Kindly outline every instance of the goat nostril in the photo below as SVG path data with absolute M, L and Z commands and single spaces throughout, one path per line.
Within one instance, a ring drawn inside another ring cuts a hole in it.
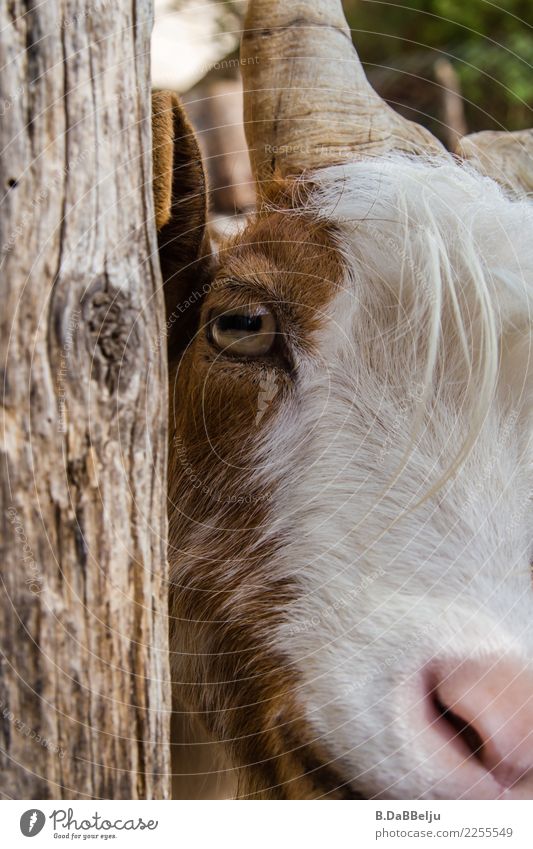
M 533 782 L 533 677 L 529 668 L 510 661 L 498 660 L 488 664 L 470 661 L 452 661 L 437 661 L 427 667 L 420 683 L 426 698 L 416 703 L 424 705 L 424 717 L 423 744 L 428 758 L 452 786 L 456 781 L 463 789 L 463 795 L 473 799 L 472 793 L 488 793 L 489 798 L 532 798 Z
M 468 757 L 473 757 L 482 762 L 483 756 L 484 743 L 480 735 L 470 723 L 444 704 L 441 700 L 437 691 L 433 690 L 431 694 L 434 709 L 436 713 L 436 722 L 446 723 L 449 732 L 453 734 L 453 739 L 462 746 Z

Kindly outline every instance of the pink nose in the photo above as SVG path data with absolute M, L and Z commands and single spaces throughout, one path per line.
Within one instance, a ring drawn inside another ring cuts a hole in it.
M 449 794 L 456 797 L 484 798 L 498 796 L 509 798 L 533 798 L 533 673 L 515 664 L 504 661 L 483 664 L 468 661 L 458 664 L 439 665 L 428 671 L 428 696 L 432 731 L 439 734 L 445 754 L 444 763 L 449 774 L 448 787 L 455 785 L 456 789 Z

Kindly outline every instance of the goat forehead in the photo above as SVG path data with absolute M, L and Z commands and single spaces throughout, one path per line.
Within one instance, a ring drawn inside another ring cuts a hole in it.
M 339 249 L 350 266 L 373 276 L 376 283 L 383 279 L 392 290 L 402 286 L 405 298 L 415 290 L 435 298 L 436 271 L 441 276 L 452 273 L 466 275 L 462 287 L 466 295 L 476 281 L 476 275 L 484 274 L 501 306 L 531 309 L 533 294 L 533 244 L 529 236 L 533 223 L 533 205 L 529 199 L 510 200 L 493 181 L 467 169 L 394 157 L 389 160 L 365 163 L 351 163 L 322 170 L 313 175 L 313 188 L 307 203 L 319 220 L 328 220 L 340 235 Z
M 531 407 L 527 407 L 527 393 L 531 395 L 530 314 L 533 279 L 532 247 L 520 238 L 521 256 L 516 255 L 516 233 L 528 233 L 533 222 L 531 204 L 508 201 L 492 182 L 451 166 L 415 165 L 402 160 L 374 166 L 354 164 L 319 171 L 302 210 L 288 209 L 258 216 L 222 256 L 222 276 L 250 282 L 263 297 L 276 299 L 281 310 L 290 303 L 319 316 L 319 321 L 301 321 L 301 333 L 314 341 L 299 365 L 297 393 L 300 405 L 286 414 L 303 428 L 316 428 L 336 450 L 347 433 L 361 441 L 361 456 L 371 466 L 364 486 L 380 487 L 402 457 L 418 414 L 423 438 L 392 492 L 406 491 L 428 480 L 422 466 L 445 472 L 458 441 L 467 437 L 476 417 L 488 420 L 471 446 L 471 473 L 461 475 L 466 489 L 492 461 L 495 493 L 504 473 L 502 463 L 491 460 L 500 429 L 508 427 L 520 450 L 512 445 L 502 451 L 512 475 L 530 478 L 530 457 Z M 286 462 L 288 446 L 285 415 L 276 436 L 275 454 Z M 376 456 L 386 458 L 376 468 Z M 491 402 L 491 392 L 502 389 Z
M 280 301 L 294 301 L 319 310 L 338 291 L 339 280 L 345 281 L 347 271 L 372 284 L 365 306 L 368 320 L 377 325 L 386 313 L 390 324 L 399 321 L 390 308 L 394 299 L 401 301 L 404 322 L 413 313 L 448 295 L 440 290 L 447 275 L 456 275 L 458 290 L 467 308 L 477 296 L 490 297 L 502 315 L 502 320 L 514 320 L 517 314 L 533 307 L 533 244 L 529 236 L 533 222 L 533 204 L 508 200 L 492 181 L 456 166 L 414 163 L 402 157 L 379 163 L 349 163 L 315 172 L 309 182 L 285 181 L 284 192 L 291 195 L 293 206 L 260 214 L 222 252 L 222 275 L 268 286 L 269 275 L 276 274 L 276 294 Z M 478 291 L 482 276 L 485 292 Z M 356 294 L 364 298 L 364 288 Z
M 315 216 L 306 213 L 302 210 L 266 211 L 255 216 L 241 233 L 221 250 L 222 275 L 259 282 L 264 275 L 274 272 L 280 275 L 279 283 L 284 286 L 288 297 L 297 294 L 309 299 L 312 304 L 316 292 L 322 282 L 328 287 L 328 296 L 332 294 L 341 274 L 342 262 L 329 222 L 316 220 Z
M 392 407 L 415 402 L 424 384 L 431 383 L 450 408 L 471 402 L 470 412 L 481 412 L 481 402 L 497 411 L 498 403 L 504 416 L 510 406 L 526 432 L 531 431 L 533 372 L 531 352 L 533 300 L 533 243 L 528 236 L 533 226 L 533 204 L 528 201 L 510 201 L 492 181 L 451 165 L 440 167 L 396 158 L 389 162 L 338 166 L 317 173 L 309 203 L 320 217 L 326 217 L 336 229 L 338 249 L 344 261 L 344 279 L 330 310 L 331 321 L 321 340 L 322 362 L 330 365 L 329 373 L 351 374 L 354 392 L 361 390 L 368 398 L 388 399 Z M 497 396 L 491 406 L 489 397 L 495 391 Z M 385 384 L 381 393 L 375 383 Z
M 500 551 L 501 531 L 506 524 L 514 532 L 504 540 L 503 569 L 511 558 L 525 560 L 525 547 L 530 546 L 532 473 L 531 344 L 530 310 L 533 275 L 528 249 L 519 261 L 508 243 L 513 228 L 533 223 L 529 206 L 508 202 L 494 185 L 487 187 L 505 237 L 500 252 L 492 243 L 495 233 L 484 205 L 484 182 L 474 177 L 464 207 L 454 210 L 444 202 L 444 218 L 427 223 L 412 233 L 413 215 L 421 211 L 412 197 L 404 198 L 412 204 L 411 216 L 383 221 L 383 205 L 390 206 L 398 190 L 383 185 L 373 200 L 381 216 L 379 223 L 365 221 L 360 201 L 343 169 L 333 169 L 335 180 L 325 181 L 322 212 L 337 224 L 337 249 L 343 260 L 343 278 L 327 308 L 327 317 L 316 330 L 316 351 L 312 361 L 301 363 L 296 405 L 282 420 L 273 438 L 284 476 L 292 484 L 283 489 L 281 513 L 299 527 L 308 520 L 312 547 L 350 533 L 359 520 L 363 536 L 371 526 L 380 533 L 394 521 L 395 537 L 387 537 L 378 559 L 394 557 L 403 545 L 406 559 L 434 549 L 444 537 L 453 540 L 447 556 L 476 554 L 479 561 Z M 470 438 L 471 444 L 449 483 L 430 504 L 431 519 L 416 513 L 401 526 L 397 521 L 400 512 L 409 508 L 452 470 L 460 446 Z M 477 205 L 477 227 L 461 232 L 463 218 Z M 348 548 L 336 545 L 336 554 L 349 559 Z M 436 247 L 434 264 L 428 262 L 429 253 Z M 448 191 L 448 175 L 441 175 Z M 430 361 L 430 343 L 436 348 Z M 295 423 L 291 439 L 289 423 Z M 465 198 L 458 194 L 459 208 Z

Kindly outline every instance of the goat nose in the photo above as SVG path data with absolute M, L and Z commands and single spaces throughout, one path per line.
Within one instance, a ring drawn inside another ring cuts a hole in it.
M 503 788 L 510 788 L 519 783 L 529 774 L 529 779 L 533 778 L 533 673 L 513 663 L 501 660 L 494 663 L 481 664 L 470 661 L 438 667 L 438 675 L 433 674 L 429 690 L 434 709 L 435 723 L 447 723 L 448 737 L 453 730 L 452 740 L 457 752 L 461 750 L 465 760 L 474 759 Z

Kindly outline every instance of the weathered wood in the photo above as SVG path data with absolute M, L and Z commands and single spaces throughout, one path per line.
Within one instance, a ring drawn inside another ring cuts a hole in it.
M 0 789 L 5 798 L 162 798 L 168 795 L 170 709 L 166 598 L 166 367 L 158 344 L 164 318 L 151 190 L 149 82 L 149 39 L 152 22 L 151 0 L 112 3 L 108 0 L 31 3 L 27 0 L 8 0 L 0 5 L 0 162 L 1 192 L 0 243 L 2 411 L 0 481 L 2 534 L 0 600 L 2 655 L 0 671 Z

